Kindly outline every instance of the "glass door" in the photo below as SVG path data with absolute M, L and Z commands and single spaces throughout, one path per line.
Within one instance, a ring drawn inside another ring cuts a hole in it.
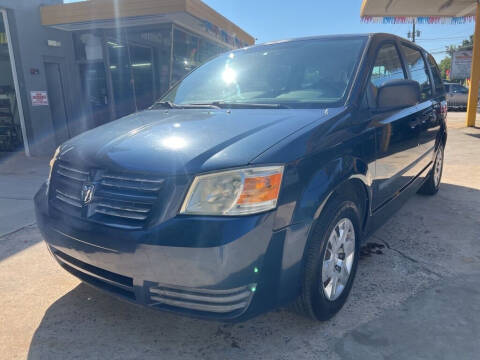
M 98 126 L 110 121 L 111 119 L 110 114 L 105 67 L 103 60 L 100 62 L 89 62 L 80 64 L 80 76 L 85 97 L 86 100 L 89 105 L 92 114 L 93 126 Z
M 109 66 L 111 77 L 113 93 L 113 98 L 115 106 L 115 118 L 123 117 L 136 111 L 136 106 L 135 95 L 133 87 L 132 69 L 130 65 L 129 52 L 127 45 L 117 40 L 107 40 L 106 44 L 109 58 Z
M 154 100 L 154 81 L 152 48 L 133 44 L 129 44 L 131 66 L 133 78 L 132 80 L 134 87 L 136 106 L 136 111 L 144 110 L 153 104 Z

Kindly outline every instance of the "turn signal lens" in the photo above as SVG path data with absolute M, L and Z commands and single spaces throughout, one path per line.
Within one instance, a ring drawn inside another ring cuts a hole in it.
M 278 173 L 272 175 L 261 177 L 246 178 L 244 182 L 243 190 L 238 200 L 237 199 L 237 204 L 258 203 L 277 199 L 279 192 L 282 178 L 282 174 Z
M 270 166 L 227 171 L 197 176 L 191 186 L 183 204 L 180 213 L 188 214 L 207 215 L 244 215 L 257 213 L 270 210 L 276 207 L 281 185 L 283 172 L 283 166 Z

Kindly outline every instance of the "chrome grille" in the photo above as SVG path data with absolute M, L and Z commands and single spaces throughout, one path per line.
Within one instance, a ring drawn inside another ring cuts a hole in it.
M 83 171 L 70 167 L 60 164 L 58 164 L 57 171 L 58 174 L 66 178 L 77 181 L 87 181 L 88 179 L 89 173 L 85 171 Z
M 247 308 L 253 295 L 251 288 L 255 288 L 255 284 L 250 285 L 237 288 L 221 290 L 176 287 L 160 285 L 150 287 L 150 305 L 156 307 L 162 307 L 167 306 L 192 310 L 202 312 L 208 312 L 220 314 L 226 314 L 236 312 L 241 312 Z
M 54 206 L 59 210 L 66 214 L 78 217 L 81 217 L 82 213 L 83 203 L 81 199 L 81 192 L 83 184 L 89 179 L 89 172 L 85 170 L 57 161 L 54 166 L 50 186 L 50 198 Z
M 80 197 L 78 197 L 74 195 L 70 195 L 63 192 L 57 189 L 56 191 L 56 195 L 55 195 L 57 199 L 66 203 L 73 206 L 80 208 L 82 207 L 82 203 Z
M 101 180 L 102 185 L 109 187 L 122 189 L 133 190 L 139 190 L 147 192 L 155 192 L 160 190 L 163 180 L 154 180 L 134 178 L 130 178 L 123 176 L 103 175 L 102 182 Z
M 54 168 L 51 183 L 50 198 L 54 206 L 67 214 L 114 226 L 129 227 L 143 227 L 148 220 L 163 184 L 165 180 L 134 174 L 115 174 L 99 169 L 86 169 L 58 160 Z M 82 189 L 85 184 L 93 184 L 95 188 L 92 201 L 86 205 L 82 199 Z

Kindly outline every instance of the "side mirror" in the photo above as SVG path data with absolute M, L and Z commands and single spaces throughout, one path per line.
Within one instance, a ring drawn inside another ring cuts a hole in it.
M 377 111 L 389 111 L 413 106 L 419 103 L 420 99 L 420 87 L 417 81 L 402 79 L 388 81 L 378 88 L 377 101 L 376 100 Z

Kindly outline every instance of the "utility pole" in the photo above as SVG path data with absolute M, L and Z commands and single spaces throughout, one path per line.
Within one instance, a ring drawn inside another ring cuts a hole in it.
M 420 31 L 418 30 L 416 30 L 416 21 L 417 20 L 413 19 L 412 25 L 412 29 L 411 33 L 410 30 L 407 35 L 408 38 L 413 40 L 411 41 L 414 42 L 415 42 L 416 38 L 418 38 L 420 35 Z
M 478 98 L 479 94 L 480 74 L 480 1 L 477 0 L 476 16 L 474 37 L 473 38 L 473 50 L 471 68 L 470 82 L 468 98 L 467 115 L 467 127 L 474 127 L 476 118 L 479 118 L 476 114 Z
M 412 37 L 412 42 L 415 42 L 416 28 L 415 30 L 416 22 L 414 18 L 413 22 Z

